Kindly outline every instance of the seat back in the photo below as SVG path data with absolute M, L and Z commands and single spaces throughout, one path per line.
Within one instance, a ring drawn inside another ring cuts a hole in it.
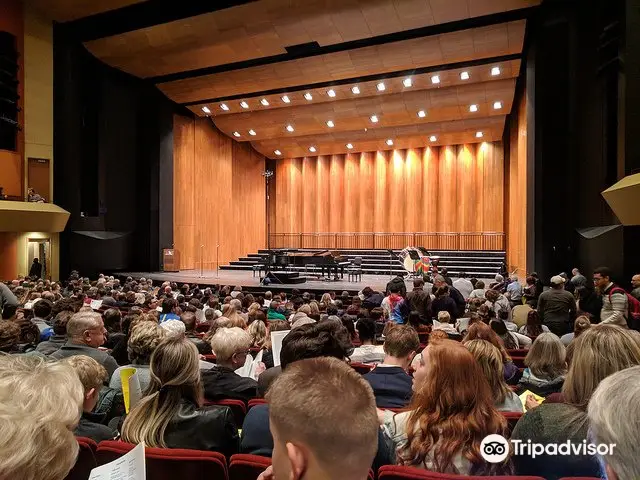
M 230 480 L 256 480 L 263 471 L 271 465 L 271 458 L 246 454 L 237 454 L 230 457 L 229 468 L 229 476 Z
M 213 405 L 226 406 L 230 408 L 234 417 L 237 427 L 241 428 L 242 425 L 247 412 L 247 407 L 243 401 L 238 399 L 221 399 L 223 400 L 212 401 L 214 402 L 205 401 L 205 405 Z
M 257 399 L 253 399 L 249 400 L 248 405 L 248 410 L 257 405 L 260 405 L 267 404 L 267 402 L 265 399 L 261 398 L 255 398 Z
M 513 430 L 515 426 L 522 416 L 523 414 L 520 412 L 501 412 L 501 413 L 507 420 L 509 433 L 511 433 Z
M 444 474 L 411 467 L 399 466 L 393 466 L 387 465 L 380 468 L 378 472 L 378 479 L 381 480 L 546 480 L 542 477 L 532 476 L 471 476 L 451 474 Z
M 228 474 L 225 456 L 218 452 L 214 452 L 184 449 L 167 449 L 146 447 L 145 452 L 146 475 L 148 479 L 159 480 L 187 479 L 192 480 L 228 480 Z M 103 441 L 97 447 L 97 462 L 102 465 L 117 459 L 135 447 L 135 445 L 123 442 L 113 441 Z
M 94 440 L 83 437 L 76 437 L 79 447 L 79 452 L 75 464 L 69 473 L 65 478 L 65 480 L 87 480 L 89 477 L 92 469 L 98 466 L 96 458 L 96 453 L 98 446 Z
M 358 372 L 358 373 L 363 374 L 369 373 L 373 368 L 373 366 L 371 365 L 355 362 L 354 362 L 350 364 L 352 368 Z

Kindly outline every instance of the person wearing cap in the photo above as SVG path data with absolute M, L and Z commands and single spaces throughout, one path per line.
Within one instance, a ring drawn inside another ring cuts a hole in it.
M 564 289 L 565 279 L 557 274 L 550 279 L 551 288 L 540 295 L 537 307 L 539 317 L 543 325 L 546 325 L 552 333 L 561 336 L 571 331 L 571 326 L 576 314 L 577 308 L 575 299 L 572 294 Z

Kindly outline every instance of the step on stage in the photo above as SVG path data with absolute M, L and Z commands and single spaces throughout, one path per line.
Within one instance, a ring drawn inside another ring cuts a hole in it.
M 166 281 L 181 283 L 196 284 L 200 286 L 226 285 L 247 287 L 250 291 L 265 291 L 270 290 L 274 291 L 291 290 L 295 288 L 305 291 L 324 293 L 330 291 L 335 291 L 339 293 L 346 290 L 353 294 L 368 286 L 377 291 L 384 291 L 388 282 L 392 278 L 389 274 L 385 275 L 378 275 L 364 274 L 361 281 L 348 281 L 345 272 L 345 278 L 337 281 L 325 281 L 312 276 L 307 276 L 305 283 L 291 284 L 273 284 L 266 286 L 262 286 L 258 275 L 250 271 L 230 270 L 204 270 L 202 277 L 199 270 L 184 270 L 177 272 L 120 272 L 118 276 L 153 279 L 155 284 Z M 412 281 L 406 281 L 409 292 L 412 288 Z M 283 271 L 275 271 L 277 275 Z

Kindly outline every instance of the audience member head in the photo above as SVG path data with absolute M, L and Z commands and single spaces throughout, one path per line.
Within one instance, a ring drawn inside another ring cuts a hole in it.
M 595 287 L 601 292 L 603 291 L 612 280 L 613 274 L 611 269 L 607 267 L 599 267 L 594 270 L 593 275 L 593 282 Z
M 374 321 L 369 318 L 363 318 L 358 321 L 356 328 L 357 328 L 359 338 L 362 344 L 375 344 L 376 326 Z
M 0 356 L 0 447 L 0 478 L 7 479 L 42 480 L 58 480 L 66 477 L 76 461 L 78 446 L 73 430 L 79 420 L 83 402 L 83 387 L 75 371 L 66 362 L 48 362 L 38 357 L 19 355 Z
M 447 333 L 443 330 L 433 330 L 429 335 L 429 343 L 432 343 L 438 340 L 440 340 L 445 339 L 443 340 L 449 339 L 449 337 Z
M 399 325 L 391 329 L 385 337 L 383 347 L 385 354 L 385 358 L 384 363 L 400 366 L 407 370 L 411 363 L 420 345 L 418 334 L 412 327 L 405 325 Z
M 9 320 L 0 320 L 0 352 L 11 353 L 17 351 L 17 347 L 20 339 L 21 330 L 19 326 L 16 322 Z
M 255 320 L 250 324 L 248 328 L 248 332 L 251 337 L 252 342 L 251 346 L 260 348 L 264 347 L 267 341 L 269 335 L 269 331 L 267 327 L 265 322 L 261 320 Z
M 286 369 L 288 365 L 299 360 L 325 356 L 337 358 L 344 361 L 354 351 L 349 334 L 341 322 L 327 321 L 303 325 L 292 330 L 283 340 L 280 358 L 282 369 Z
M 572 357 L 568 373 L 562 391 L 565 402 L 572 404 L 585 410 L 594 391 L 603 379 L 616 372 L 633 366 L 640 365 L 640 336 L 632 331 L 612 325 L 603 324 L 595 326 L 586 330 L 572 342 L 573 348 Z
M 72 312 L 68 311 L 60 311 L 56 316 L 53 323 L 53 329 L 54 335 L 62 336 L 66 336 L 67 332 L 67 325 L 73 314 Z
M 437 320 L 438 322 L 447 324 L 450 323 L 451 319 L 450 313 L 447 311 L 439 311 L 437 315 Z
M 502 320 L 497 320 L 495 319 L 490 321 L 490 327 L 502 341 L 506 349 L 517 349 L 518 345 L 517 341 L 512 337 L 505 324 Z M 482 316 L 482 311 L 478 313 Z
M 72 316 L 67 325 L 67 334 L 70 341 L 77 344 L 84 344 L 88 346 L 96 348 L 104 344 L 107 331 L 104 327 L 102 317 L 98 314 L 91 311 L 80 311 Z
M 574 340 L 586 330 L 591 327 L 591 323 L 588 317 L 582 315 L 578 316 L 574 322 Z
M 379 425 L 377 419 L 374 397 L 370 386 L 359 374 L 343 362 L 332 358 L 312 358 L 293 363 L 274 381 L 268 393 L 270 424 L 274 442 L 272 458 L 274 477 L 295 480 L 319 478 L 338 478 L 346 480 L 361 480 L 366 479 L 377 449 Z
M 525 358 L 524 362 L 533 375 L 541 379 L 552 380 L 565 375 L 566 373 L 566 349 L 564 345 L 556 335 L 550 332 L 546 332 L 539 335 L 533 343 Z
M 528 336 L 535 337 L 543 333 L 542 322 L 536 310 L 532 310 L 527 313 L 526 328 L 526 333 Z
M 462 342 L 466 342 L 477 339 L 486 340 L 501 351 L 503 363 L 511 361 L 511 359 L 506 350 L 504 344 L 498 335 L 493 330 L 493 329 L 481 321 L 470 324 L 469 328 Z
M 163 330 L 165 330 L 167 337 L 176 338 L 181 338 L 185 336 L 186 328 L 184 323 L 180 320 L 169 320 L 161 323 L 160 325 Z
M 143 398 L 131 411 L 126 418 L 122 427 L 122 440 L 136 444 L 144 441 L 148 447 L 168 448 L 164 438 L 166 428 L 180 408 L 184 399 L 195 405 L 202 405 L 202 390 L 200 378 L 198 350 L 194 343 L 185 338 L 168 338 L 161 342 L 154 351 L 151 357 L 150 370 L 150 382 Z
M 562 276 L 558 275 L 556 275 L 550 278 L 550 285 L 552 289 L 564 289 L 565 280 Z
M 122 318 L 120 310 L 116 308 L 108 308 L 103 314 L 103 320 L 105 328 L 108 333 L 117 333 L 122 331 L 122 327 L 121 324 Z
M 479 364 L 470 352 L 461 343 L 450 340 L 440 340 L 429 344 L 421 354 L 419 364 L 414 376 L 414 394 L 406 427 L 407 445 L 399 451 L 400 464 L 424 466 L 428 456 L 431 461 L 430 470 L 441 472 L 455 471 L 454 458 L 459 455 L 471 462 L 474 474 L 497 474 L 505 465 L 485 463 L 480 452 L 481 441 L 489 434 L 506 434 L 507 421 L 495 408 L 490 386 Z
M 51 317 L 53 303 L 45 299 L 41 299 L 33 305 L 33 312 L 35 317 L 47 320 Z
M 370 318 L 375 321 L 377 322 L 382 320 L 384 316 L 384 310 L 380 307 L 374 307 L 370 312 Z
M 638 399 L 640 395 L 640 366 L 635 366 L 617 372 L 603 379 L 595 391 L 588 406 L 588 416 L 590 428 L 590 434 L 595 444 L 615 445 L 608 453 L 600 456 L 607 478 L 611 480 L 634 480 L 640 478 L 640 464 L 637 458 L 637 448 L 640 441 L 638 426 L 640 422 L 637 406 Z
M 492 394 L 496 404 L 501 404 L 505 402 L 506 397 L 510 390 L 505 381 L 503 372 L 504 366 L 502 355 L 499 349 L 487 341 L 478 339 L 464 342 L 464 346 L 470 351 L 480 366 L 491 388 Z
M 493 303 L 498 300 L 500 293 L 495 290 L 490 289 L 485 292 L 485 296 L 486 300 Z
M 129 361 L 135 365 L 147 365 L 150 363 L 151 355 L 159 343 L 168 335 L 167 331 L 155 322 L 144 321 L 137 324 L 132 328 L 127 344 L 127 349 Z
M 244 365 L 252 343 L 252 338 L 247 332 L 237 327 L 218 329 L 211 341 L 211 347 L 217 358 L 216 361 L 219 366 L 227 367 L 236 370 Z
M 485 284 L 484 281 L 480 280 L 479 280 L 476 282 L 475 289 L 478 289 L 483 290 L 485 288 Z
M 185 334 L 191 334 L 195 332 L 197 320 L 196 319 L 196 314 L 193 312 L 186 312 L 181 315 L 180 319 L 184 323 L 185 327 Z
M 101 388 L 106 380 L 108 380 L 108 375 L 105 368 L 93 358 L 83 355 L 77 355 L 66 358 L 62 361 L 69 364 L 74 370 L 78 376 L 83 386 L 84 391 L 83 408 L 83 412 L 92 412 L 98 402 Z
M 172 297 L 166 297 L 162 302 L 162 313 L 164 314 L 173 313 L 177 307 L 178 306 L 178 302 Z

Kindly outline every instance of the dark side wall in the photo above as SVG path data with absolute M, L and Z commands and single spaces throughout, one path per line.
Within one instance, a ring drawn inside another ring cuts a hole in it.
M 593 0 L 586 9 L 584 2 L 547 0 L 528 24 L 527 87 L 535 120 L 530 129 L 530 153 L 533 157 L 534 173 L 531 177 L 534 191 L 533 210 L 532 266 L 547 281 L 553 275 L 579 266 L 588 277 L 593 268 L 604 264 L 613 268 L 618 281 L 626 286 L 632 272 L 639 268 L 637 248 L 631 248 L 631 240 L 636 234 L 636 227 L 620 227 L 602 235 L 584 235 L 590 228 L 620 224 L 600 193 L 629 172 L 636 157 L 621 160 L 621 155 L 629 146 L 639 142 L 637 131 L 628 124 L 620 129 L 622 112 L 619 108 L 634 95 L 622 86 L 630 66 L 623 60 L 630 47 L 626 19 L 631 0 Z
M 54 148 L 56 161 L 54 165 L 54 202 L 72 213 L 65 232 L 61 234 L 60 261 L 62 279 L 74 268 L 86 275 L 92 275 L 101 271 L 126 269 L 155 270 L 159 269 L 161 248 L 171 248 L 173 241 L 173 121 L 174 105 L 153 86 L 106 66 L 94 58 L 78 43 L 66 37 L 57 26 L 54 32 Z

